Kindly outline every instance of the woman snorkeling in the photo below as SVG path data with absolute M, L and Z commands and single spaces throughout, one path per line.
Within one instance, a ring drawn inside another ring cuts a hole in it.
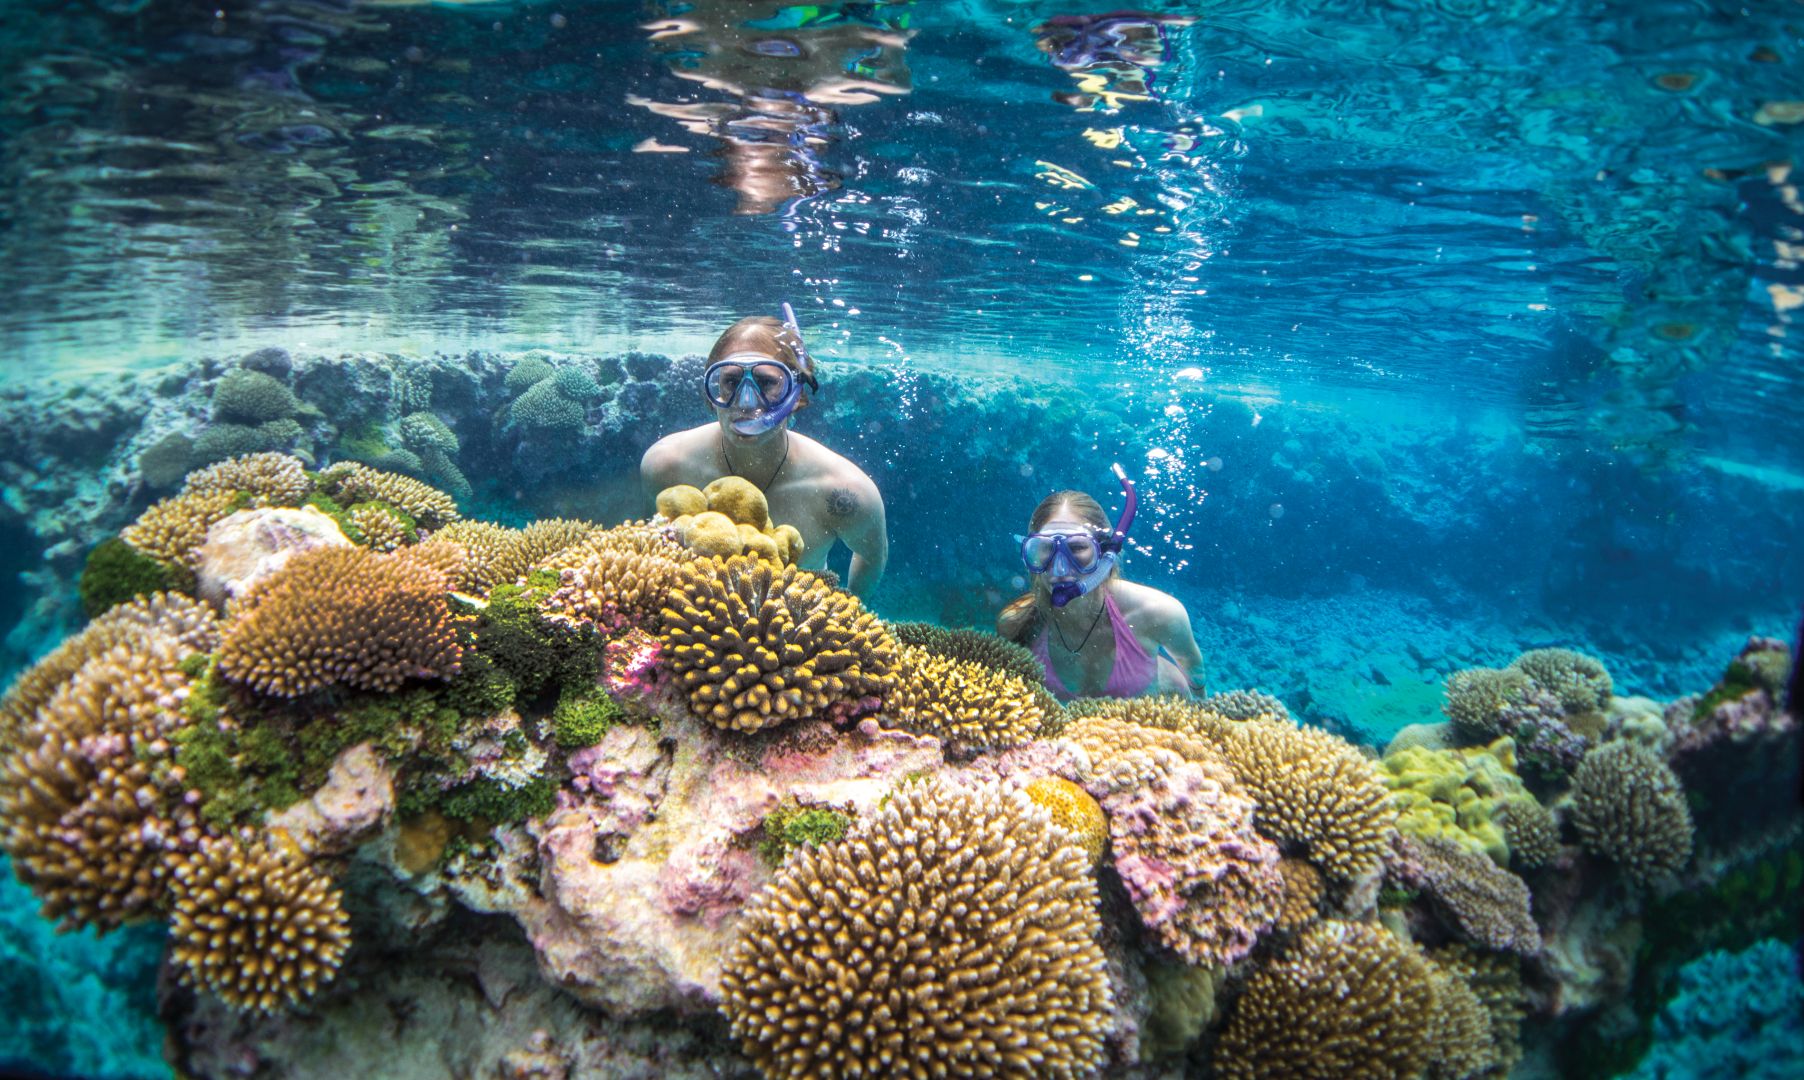
M 1097 500 L 1080 491 L 1057 491 L 1041 502 L 1031 518 L 1029 535 L 1018 537 L 1022 561 L 1033 577 L 1030 591 L 1009 604 L 998 617 L 998 633 L 1032 650 L 1045 670 L 1045 686 L 1061 701 L 1084 696 L 1130 697 L 1156 693 L 1201 694 L 1203 661 L 1184 604 L 1165 592 L 1125 580 L 1120 568 L 1121 549 L 1138 503 L 1133 485 L 1118 464 L 1113 468 L 1126 496 L 1121 518 L 1113 526 Z

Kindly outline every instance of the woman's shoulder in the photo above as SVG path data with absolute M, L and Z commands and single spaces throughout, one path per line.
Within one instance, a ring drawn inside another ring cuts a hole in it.
M 1113 595 L 1123 616 L 1133 621 L 1162 625 L 1179 620 L 1188 621 L 1188 614 L 1182 602 L 1170 594 L 1153 587 L 1118 578 L 1113 585 Z

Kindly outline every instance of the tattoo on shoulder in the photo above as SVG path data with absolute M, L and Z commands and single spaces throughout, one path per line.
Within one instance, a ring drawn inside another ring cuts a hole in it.
M 828 513 L 832 516 L 838 518 L 849 517 L 857 511 L 859 504 L 858 498 L 850 488 L 840 487 L 831 490 L 826 497 L 826 505 Z

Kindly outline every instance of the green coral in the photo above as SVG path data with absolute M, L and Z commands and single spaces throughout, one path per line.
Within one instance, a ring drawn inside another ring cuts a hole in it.
M 139 552 L 117 537 L 111 537 L 96 546 L 86 560 L 78 588 L 84 613 L 91 619 L 117 605 L 138 596 L 160 591 L 179 591 L 186 583 L 182 576 L 166 565 Z
M 548 814 L 556 805 L 557 780 L 549 774 L 540 774 L 519 787 L 508 787 L 493 779 L 483 778 L 460 785 L 447 792 L 437 806 L 446 817 L 463 820 L 480 820 L 493 825 L 506 824 Z
M 143 480 L 151 488 L 157 490 L 169 490 L 179 486 L 186 475 L 195 466 L 195 449 L 193 440 L 183 433 L 169 433 L 140 453 L 137 462 Z
M 589 374 L 579 368 L 571 367 L 558 370 L 554 377 L 556 387 L 563 395 L 576 401 L 587 401 L 602 395 L 604 390 Z
M 512 403 L 509 413 L 510 422 L 514 427 L 550 433 L 573 433 L 581 429 L 586 421 L 583 406 L 560 391 L 555 380 L 545 380 L 532 386 Z
M 1507 866 L 1511 855 L 1503 810 L 1520 800 L 1534 800 L 1518 776 L 1514 741 L 1506 737 L 1485 746 L 1450 751 L 1414 745 L 1393 751 L 1382 760 L 1381 776 L 1392 792 L 1392 803 L 1399 813 L 1398 828 L 1406 834 L 1426 838 L 1445 837 L 1471 852 L 1486 854 L 1501 866 Z
M 264 438 L 256 428 L 234 423 L 218 423 L 211 426 L 197 436 L 193 444 L 193 464 L 198 467 L 246 454 L 261 452 L 270 449 Z
M 418 453 L 429 447 L 452 454 L 459 451 L 460 443 L 456 435 L 440 417 L 431 412 L 416 412 L 403 417 L 398 421 L 397 428 L 404 445 Z
M 513 680 L 488 657 L 476 651 L 466 651 L 460 672 L 447 683 L 443 691 L 446 703 L 461 715 L 468 718 L 491 716 L 513 706 L 517 695 L 517 688 Z
M 226 374 L 216 385 L 212 400 L 212 411 L 215 418 L 254 424 L 293 416 L 300 404 L 287 386 L 277 379 L 264 373 L 247 369 L 239 369 Z
M 196 654 L 184 662 L 184 670 L 193 670 L 195 679 L 183 711 L 189 722 L 171 734 L 175 765 L 182 770 L 182 787 L 200 793 L 199 812 L 203 819 L 221 831 L 259 821 L 266 811 L 281 809 L 301 799 L 299 765 L 284 738 L 272 724 L 246 723 L 235 717 L 228 721 L 227 711 L 233 692 L 211 667 L 210 658 Z
M 555 371 L 552 365 L 538 357 L 527 357 L 515 364 L 508 372 L 505 378 L 505 387 L 509 394 L 518 395 L 534 385 L 554 375 Z
M 1720 706 L 1736 700 L 1762 687 L 1762 681 L 1756 671 L 1740 656 L 1729 663 L 1720 681 L 1707 693 L 1696 701 L 1693 707 L 1693 719 L 1700 720 L 1706 718 Z
M 622 711 L 619 705 L 603 691 L 595 690 L 586 694 L 566 693 L 552 713 L 551 721 L 555 740 L 558 746 L 565 749 L 573 749 L 591 746 L 598 742 L 606 732 L 621 721 Z
M 463 719 L 439 689 L 420 688 L 397 694 L 357 695 L 330 712 L 309 719 L 296 734 L 302 781 L 309 789 L 322 783 L 333 760 L 345 749 L 369 741 L 385 760 L 398 764 L 415 757 L 448 763 L 455 757 L 451 744 L 459 730 Z
M 792 850 L 802 846 L 811 846 L 838 841 L 845 836 L 853 820 L 851 816 L 843 812 L 823 807 L 802 807 L 791 801 L 783 804 L 764 818 L 763 829 L 764 835 L 759 844 L 760 855 L 772 866 L 780 865 Z
M 511 677 L 524 695 L 531 696 L 568 686 L 593 687 L 599 670 L 599 646 L 592 633 L 574 631 L 540 618 L 540 607 L 551 589 L 544 574 L 531 576 L 526 585 L 502 584 L 491 590 L 477 626 L 475 647 Z

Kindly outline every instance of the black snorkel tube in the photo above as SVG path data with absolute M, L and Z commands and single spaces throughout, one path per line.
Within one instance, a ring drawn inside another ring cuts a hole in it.
M 1092 570 L 1077 580 L 1056 582 L 1050 587 L 1050 598 L 1054 607 L 1062 608 L 1075 599 L 1089 592 L 1105 580 L 1117 561 L 1137 510 L 1137 493 L 1133 483 L 1119 464 L 1115 463 L 1111 467 L 1122 488 L 1124 495 L 1124 507 L 1108 535 L 1097 540 L 1098 548 L 1103 553 Z

